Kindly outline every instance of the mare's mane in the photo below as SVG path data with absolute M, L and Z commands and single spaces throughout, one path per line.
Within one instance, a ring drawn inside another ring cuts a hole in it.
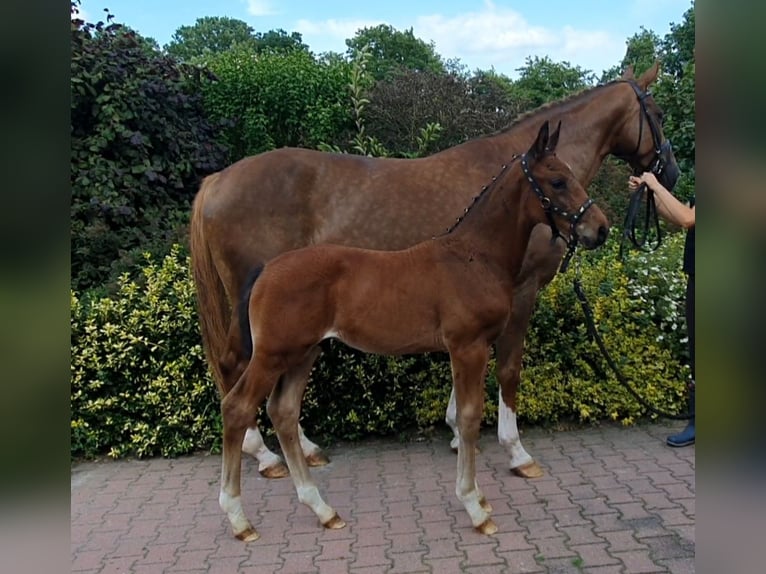
M 616 79 L 606 83 L 584 88 L 557 100 L 547 102 L 533 109 L 518 115 L 510 124 L 488 136 L 501 134 L 511 130 L 520 124 L 537 116 L 546 112 L 554 107 L 561 106 L 565 108 L 562 113 L 566 112 L 566 109 L 586 98 L 595 94 L 606 88 L 618 83 L 623 80 Z

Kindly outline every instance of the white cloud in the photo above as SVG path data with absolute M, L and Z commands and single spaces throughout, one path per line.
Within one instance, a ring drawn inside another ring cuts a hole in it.
M 383 20 L 346 20 L 330 19 L 322 21 L 313 21 L 302 19 L 294 25 L 294 30 L 301 34 L 305 42 L 311 46 L 312 50 L 319 52 L 327 51 L 344 52 L 345 48 L 344 41 L 355 36 L 358 30 L 363 28 L 374 27 L 380 24 L 387 23 Z
M 86 22 L 90 22 L 90 17 L 88 13 L 80 6 L 75 7 L 76 12 L 71 13 L 71 19 L 80 19 Z
M 441 14 L 422 15 L 405 23 L 382 20 L 360 20 L 330 19 L 319 21 L 300 19 L 294 28 L 316 52 L 329 50 L 343 51 L 343 40 L 353 37 L 359 29 L 387 23 L 402 31 L 412 26 L 415 36 L 427 42 L 434 42 L 436 51 L 444 58 L 458 58 L 472 69 L 477 68 L 486 69 L 493 67 L 513 77 L 515 69 L 521 67 L 529 56 L 548 56 L 554 61 L 566 61 L 599 74 L 608 66 L 607 61 L 619 61 L 625 50 L 624 39 L 618 39 L 607 31 L 578 29 L 571 26 L 555 28 L 530 24 L 520 12 L 504 7 L 497 7 L 491 0 L 486 0 L 478 10 L 447 17 Z M 637 0 L 647 2 L 656 0 Z
M 271 6 L 271 2 L 268 0 L 248 0 L 248 13 L 254 16 L 263 16 L 275 14 L 276 10 Z

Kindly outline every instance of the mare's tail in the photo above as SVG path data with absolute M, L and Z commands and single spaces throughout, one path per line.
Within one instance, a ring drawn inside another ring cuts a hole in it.
M 230 309 L 225 289 L 214 263 L 204 233 L 203 208 L 206 196 L 214 190 L 219 174 L 215 173 L 204 179 L 194 200 L 190 225 L 190 245 L 193 276 L 196 288 L 198 309 L 203 344 L 208 362 L 221 398 L 225 393 L 223 387 L 224 378 L 221 369 L 221 359 L 226 349 L 230 317 Z

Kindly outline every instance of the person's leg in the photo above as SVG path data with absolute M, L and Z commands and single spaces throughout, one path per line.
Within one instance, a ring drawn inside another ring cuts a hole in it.
M 695 443 L 695 398 L 696 380 L 695 361 L 694 312 L 695 307 L 694 290 L 694 274 L 688 276 L 686 294 L 686 322 L 687 326 L 690 364 L 692 375 L 690 386 L 689 411 L 691 417 L 685 429 L 679 433 L 667 437 L 667 445 L 676 447 L 687 446 Z

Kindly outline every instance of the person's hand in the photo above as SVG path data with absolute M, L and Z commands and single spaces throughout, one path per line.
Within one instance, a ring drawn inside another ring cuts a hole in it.
M 644 182 L 650 189 L 656 189 L 659 183 L 654 174 L 650 172 L 645 172 L 638 176 L 629 176 L 628 186 L 629 190 L 634 191 Z

